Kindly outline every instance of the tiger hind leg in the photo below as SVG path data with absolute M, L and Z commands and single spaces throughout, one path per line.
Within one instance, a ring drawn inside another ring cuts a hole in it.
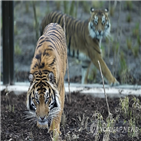
M 82 74 L 81 84 L 87 84 L 88 74 L 89 76 L 89 71 L 91 64 L 91 63 L 90 59 L 86 56 L 82 54 L 81 55 L 81 59 L 80 59 L 82 63 L 81 64 L 81 76 Z

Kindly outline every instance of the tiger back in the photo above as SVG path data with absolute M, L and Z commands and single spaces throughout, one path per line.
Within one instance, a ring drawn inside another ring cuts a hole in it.
M 38 40 L 34 56 L 31 64 L 30 71 L 29 79 L 30 81 L 30 85 L 29 89 L 27 93 L 27 97 L 26 104 L 31 114 L 30 118 L 31 117 L 37 121 L 37 126 L 40 128 L 48 128 L 48 130 L 57 130 L 57 132 L 60 132 L 60 126 L 62 111 L 63 113 L 64 103 L 65 90 L 64 87 L 64 77 L 66 72 L 67 58 L 67 49 L 66 45 L 65 34 L 61 26 L 56 23 L 51 23 L 45 28 L 42 36 Z

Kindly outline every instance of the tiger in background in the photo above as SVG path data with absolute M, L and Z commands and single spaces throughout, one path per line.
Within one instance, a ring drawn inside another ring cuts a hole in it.
M 108 15 L 109 13 L 108 9 L 100 10 L 96 10 L 93 8 L 91 8 L 90 11 L 90 18 L 87 20 L 83 21 L 75 19 L 72 17 L 68 15 L 65 15 L 65 22 L 66 36 L 67 44 L 68 48 L 72 47 L 73 49 L 78 50 L 82 52 L 88 56 L 96 67 L 99 69 L 98 61 L 98 59 L 101 65 L 102 71 L 102 72 L 104 76 L 110 85 L 118 85 L 119 83 L 116 79 L 111 73 L 109 69 L 106 64 L 102 58 L 100 48 L 101 46 L 101 42 L 102 38 L 107 36 L 110 34 L 110 30 L 111 26 L 110 21 Z M 63 19 L 63 14 L 59 12 L 52 12 L 45 16 L 42 21 L 40 27 L 41 33 L 41 35 L 43 31 L 45 27 L 45 26 L 52 22 L 60 24 L 63 28 L 64 24 Z
M 67 48 L 65 34 L 62 28 L 59 24 L 55 23 L 51 23 L 45 27 L 43 34 L 38 40 L 34 56 L 31 64 L 30 71 L 29 79 L 30 81 L 30 85 L 29 89 L 27 93 L 26 105 L 28 110 L 31 115 L 30 117 L 36 120 L 37 122 L 37 126 L 40 128 L 46 128 L 50 131 L 54 131 L 54 130 L 60 133 L 60 126 L 61 118 L 64 106 L 65 89 L 64 86 L 64 78 L 66 70 L 67 62 Z

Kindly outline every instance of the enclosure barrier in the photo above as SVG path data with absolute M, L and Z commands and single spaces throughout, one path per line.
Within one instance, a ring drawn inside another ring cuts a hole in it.
M 3 36 L 2 40 L 3 46 L 2 44 L 3 50 L 3 84 L 14 84 L 14 39 L 13 41 L 14 37 L 13 29 L 14 31 L 13 25 L 14 27 L 13 14 L 13 1 L 2 1 L 2 32 Z
M 141 86 L 135 85 L 124 85 L 112 87 L 108 86 L 110 85 L 105 85 L 105 91 L 108 97 L 122 97 L 126 96 L 131 95 L 141 96 Z M 74 93 L 87 94 L 91 95 L 95 97 L 105 98 L 104 92 L 103 85 L 97 84 L 77 84 L 71 83 L 70 85 L 70 89 L 71 93 Z M 8 85 L 10 86 L 1 85 L 0 90 L 0 91 L 5 90 L 9 92 L 12 91 L 16 94 L 18 95 L 27 92 L 29 87 L 29 83 L 15 83 L 15 85 Z M 68 89 L 68 85 L 69 84 L 65 83 L 65 91 L 67 95 L 69 93 Z

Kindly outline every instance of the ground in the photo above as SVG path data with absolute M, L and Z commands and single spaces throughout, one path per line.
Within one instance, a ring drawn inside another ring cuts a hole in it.
M 85 141 L 91 141 L 96 140 L 97 136 L 99 141 L 105 138 L 106 129 L 110 129 L 110 132 L 116 131 L 115 133 L 111 133 L 109 137 L 110 141 L 141 141 L 141 120 L 139 115 L 141 115 L 141 97 L 129 96 L 129 104 L 127 108 L 130 114 L 124 115 L 121 109 L 120 103 L 120 98 L 108 98 L 109 107 L 113 117 L 116 120 L 113 122 L 108 122 L 108 112 L 106 103 L 105 99 L 95 98 L 89 95 L 83 95 L 76 92 L 71 94 L 71 98 L 72 100 L 70 104 L 67 99 L 68 95 L 66 95 L 65 105 L 64 112 L 62 117 L 61 128 L 62 136 L 61 134 L 60 139 L 68 141 L 70 140 Z M 25 118 L 27 109 L 25 104 L 26 98 L 26 92 L 18 96 L 11 92 L 2 91 L 1 96 L 1 141 L 26 141 L 24 140 L 32 141 L 50 141 L 52 137 L 52 134 L 49 134 L 47 129 L 38 129 L 35 123 L 30 121 Z M 103 128 L 100 128 L 100 124 L 98 126 L 101 132 L 99 134 L 96 129 L 98 122 L 102 124 Z M 138 101 L 138 105 L 138 109 L 134 110 L 133 105 L 137 105 L 136 101 Z M 135 123 L 131 120 L 136 118 Z M 106 128 L 108 124 L 110 128 Z M 121 100 L 126 100 L 123 97 Z M 131 111 L 135 111 L 132 114 Z
M 93 1 L 89 2 L 85 1 L 81 2 L 77 1 L 73 8 L 74 14 L 76 10 L 76 15 L 77 19 L 84 20 L 88 19 L 90 16 L 89 11 L 92 6 L 95 8 L 105 8 L 109 7 L 110 13 L 109 15 L 111 23 L 111 37 L 113 37 L 108 40 L 103 38 L 102 45 L 102 50 L 103 58 L 110 69 L 112 73 L 118 80 L 122 84 L 135 84 L 140 85 L 141 83 L 141 51 L 141 31 L 141 25 L 138 23 L 141 23 L 141 1 L 124 1 L 118 2 L 120 1 L 115 2 L 109 1 Z M 15 64 L 14 62 L 15 72 L 15 81 L 25 82 L 28 81 L 28 76 L 30 69 L 30 67 L 37 41 L 36 34 L 36 29 L 39 34 L 39 27 L 37 28 L 35 23 L 35 19 L 33 9 L 33 2 L 29 1 L 14 1 L 14 41 L 15 51 L 14 58 Z M 57 10 L 64 12 L 66 11 L 70 15 L 69 9 L 70 9 L 71 2 L 66 2 L 60 1 L 62 2 L 50 1 L 36 1 L 35 4 L 37 19 L 39 26 L 46 13 Z M 69 65 L 71 82 L 81 83 L 82 74 L 81 73 L 82 70 L 81 65 L 81 61 L 75 58 L 69 57 Z M 100 72 L 96 70 L 92 64 L 89 72 L 88 83 L 101 83 L 101 78 L 99 73 Z M 67 8 L 65 11 L 65 4 L 67 4 Z M 67 74 L 65 77 L 65 81 L 67 81 Z M 1 75 L 2 80 L 4 75 Z M 1 68 L 2 71 L 2 65 Z

